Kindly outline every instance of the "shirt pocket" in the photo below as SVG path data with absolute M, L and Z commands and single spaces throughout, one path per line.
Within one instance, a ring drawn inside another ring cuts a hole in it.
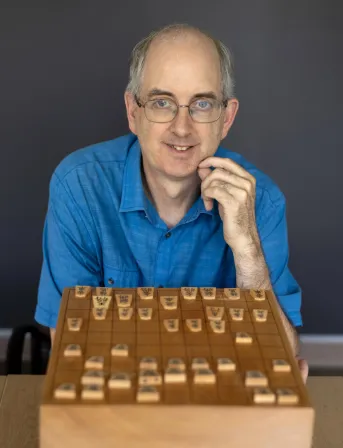
M 108 287 L 117 288 L 134 288 L 139 287 L 140 278 L 140 274 L 138 270 L 120 270 L 107 265 L 103 265 L 104 273 L 104 286 Z

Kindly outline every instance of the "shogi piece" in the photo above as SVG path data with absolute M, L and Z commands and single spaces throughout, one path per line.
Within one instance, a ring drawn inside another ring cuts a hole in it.
M 244 309 L 240 308 L 230 308 L 229 310 L 230 316 L 233 321 L 243 321 L 244 317 Z
M 240 298 L 240 288 L 224 288 L 224 294 L 227 298 L 229 300 L 239 300 Z
M 111 355 L 113 356 L 117 356 L 124 357 L 129 356 L 129 346 L 126 344 L 117 344 L 113 346 L 111 350 Z
M 235 338 L 236 343 L 239 344 L 251 344 L 252 342 L 252 337 L 249 333 L 245 332 L 237 332 Z
M 163 321 L 164 325 L 164 326 L 167 332 L 178 332 L 179 330 L 179 319 L 166 319 Z
M 93 306 L 92 313 L 95 320 L 105 320 L 106 318 L 107 313 L 107 309 L 105 308 L 94 308 Z
M 205 369 L 209 369 L 209 364 L 206 358 L 193 358 L 191 366 L 192 370 Z
M 253 317 L 256 322 L 266 322 L 268 317 L 268 310 L 262 309 L 253 309 Z
M 142 370 L 157 370 L 158 366 L 158 363 L 156 358 L 150 357 L 146 357 L 142 358 L 139 365 L 139 369 Z
M 172 358 L 168 359 L 168 368 L 182 370 L 180 371 L 185 371 L 186 365 L 185 367 L 185 362 L 180 358 Z
M 176 383 L 174 384 L 181 383 L 185 383 L 187 379 L 187 376 L 185 371 L 177 368 L 168 368 L 165 372 L 164 379 L 165 383 Z
M 104 372 L 100 370 L 88 370 L 82 375 L 81 380 L 81 384 L 84 385 L 90 385 L 94 384 L 98 385 L 103 386 L 105 382 L 105 379 Z
M 268 379 L 266 375 L 262 372 L 258 371 L 248 371 L 246 372 L 245 381 L 245 385 L 248 386 L 255 386 L 260 387 L 258 386 L 264 387 L 268 386 Z
M 191 332 L 200 332 L 202 329 L 202 320 L 200 319 L 186 319 L 186 324 L 188 328 Z
M 218 358 L 217 361 L 217 370 L 220 372 L 235 371 L 236 369 L 236 363 L 229 358 Z
M 210 326 L 214 333 L 225 333 L 225 329 L 226 323 L 225 321 L 210 321 Z
M 140 299 L 145 300 L 152 300 L 154 296 L 154 288 L 152 287 L 139 287 L 138 289 L 137 287 L 137 292 Z
M 75 384 L 71 383 L 62 383 L 55 389 L 54 393 L 54 397 L 58 399 L 75 399 L 76 397 L 76 388 Z
M 145 385 L 149 386 L 152 385 L 154 386 L 163 384 L 162 383 L 162 377 L 160 373 L 155 370 L 143 370 L 139 372 L 139 377 L 138 379 L 139 385 Z
M 104 296 L 97 295 L 93 296 L 93 307 L 96 308 L 103 308 L 107 309 L 109 308 L 112 297 L 113 296 Z
M 82 351 L 80 345 L 76 344 L 68 344 L 64 351 L 64 356 L 69 357 L 79 357 L 82 355 Z
M 68 330 L 71 331 L 80 331 L 82 325 L 83 319 L 81 318 L 68 318 L 67 320 L 68 326 Z
M 108 387 L 111 389 L 130 389 L 132 385 L 130 375 L 126 373 L 122 372 L 117 372 L 119 373 L 113 373 L 108 381 Z
M 291 366 L 289 362 L 283 359 L 274 359 L 273 361 L 272 359 L 273 371 L 276 372 L 290 372 L 291 370 Z
M 140 319 L 143 320 L 150 320 L 152 319 L 153 309 L 151 308 L 138 308 L 138 314 Z
M 270 388 L 263 387 L 261 388 L 255 388 L 253 391 L 253 397 L 254 403 L 259 404 L 271 404 L 275 403 L 276 398 L 275 395 Z
M 251 289 L 250 291 L 250 295 L 252 296 L 255 301 L 264 301 L 266 300 L 265 291 L 264 289 Z
M 133 308 L 129 307 L 131 308 L 119 308 L 118 311 L 118 315 L 120 320 L 129 320 L 132 318 L 133 314 Z
M 96 290 L 96 295 L 99 296 L 112 296 L 112 288 L 102 287 L 97 287 Z
M 216 297 L 216 287 L 200 287 L 200 293 L 204 301 L 205 300 L 214 300 Z
M 85 369 L 103 369 L 104 365 L 104 357 L 102 356 L 92 356 L 85 360 Z
M 298 403 L 299 401 L 299 397 L 295 392 L 288 388 L 278 388 L 276 391 L 277 400 L 277 404 L 282 405 L 294 405 Z
M 158 402 L 160 399 L 160 395 L 158 390 L 153 386 L 141 386 L 143 387 L 139 387 L 136 398 L 138 403 L 151 403 Z
M 160 299 L 162 307 L 166 310 L 175 310 L 177 309 L 178 301 L 178 296 L 161 296 Z
M 313 432 L 314 412 L 284 328 L 277 300 L 272 290 L 265 290 L 265 301 L 254 300 L 249 289 L 231 289 L 231 295 L 217 284 L 215 297 L 204 299 L 199 290 L 207 283 L 190 286 L 199 289 L 188 296 L 181 285 L 177 288 L 157 288 L 146 296 L 137 288 L 123 288 L 117 274 L 109 268 L 105 275 L 106 280 L 112 276 L 116 285 L 111 292 L 112 302 L 108 308 L 94 308 L 93 296 L 105 297 L 92 287 L 85 298 L 76 299 L 74 286 L 63 291 L 56 328 L 55 342 L 52 346 L 40 404 L 39 434 L 40 448 L 76 447 L 81 448 L 113 448 L 113 444 L 119 447 L 142 448 L 159 448 L 172 446 L 231 448 L 311 448 Z M 225 312 L 221 321 L 208 319 L 206 307 L 225 307 Z M 102 369 L 85 368 L 85 361 L 92 356 L 102 356 L 105 361 Z M 177 309 L 165 310 L 160 301 L 162 296 L 178 297 Z M 290 372 L 273 372 L 273 360 L 285 360 L 292 367 Z M 80 332 L 68 330 L 68 318 L 82 318 L 83 322 Z M 116 294 L 132 295 L 131 306 L 117 306 Z M 229 316 L 232 308 L 244 309 L 244 320 L 236 322 Z M 249 344 L 236 343 L 235 339 L 238 332 L 247 332 L 253 341 Z M 152 320 L 141 320 L 139 308 L 153 308 Z M 256 309 L 268 312 L 266 321 L 258 322 Z M 68 344 L 74 347 L 67 357 L 63 354 Z M 101 314 L 104 319 L 95 319 L 94 312 Z M 131 283 L 137 275 L 131 275 L 126 280 Z M 270 389 L 276 400 L 262 389 Z M 204 358 L 206 362 L 193 362 L 196 358 Z M 144 371 L 152 371 L 153 375 L 145 375 Z
M 216 376 L 211 369 L 199 369 L 194 372 L 194 384 L 214 384 L 216 381 Z
M 117 357 L 128 357 L 129 355 L 129 348 L 127 344 L 117 344 L 111 348 L 111 355 Z
M 211 320 L 217 321 L 218 320 L 222 320 L 222 319 L 224 315 L 224 311 L 225 311 L 224 307 L 218 307 L 206 306 L 206 314 L 208 319 Z
M 76 286 L 75 289 L 75 298 L 81 298 L 79 299 L 86 298 L 91 291 L 91 287 L 89 286 Z
M 197 287 L 181 287 L 181 295 L 184 300 L 195 300 L 197 295 L 198 289 Z
M 87 385 L 83 386 L 81 394 L 81 398 L 86 400 L 100 400 L 104 399 L 104 389 L 101 385 L 93 384 L 89 384 L 91 385 Z
M 132 295 L 133 294 L 116 294 L 116 301 L 118 308 L 123 307 L 131 307 L 133 298 Z

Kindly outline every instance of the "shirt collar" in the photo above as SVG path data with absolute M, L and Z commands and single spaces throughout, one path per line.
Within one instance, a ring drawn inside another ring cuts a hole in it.
M 138 138 L 129 149 L 124 169 L 123 183 L 122 196 L 119 211 L 124 212 L 137 211 L 141 210 L 150 215 L 152 205 L 146 196 L 143 187 L 141 172 L 141 150 Z M 188 222 L 197 218 L 202 213 L 214 216 L 218 214 L 218 208 L 215 200 L 213 209 L 209 211 L 205 209 L 204 203 L 200 195 L 186 215 L 180 223 Z
M 142 210 L 146 210 L 147 205 L 146 202 L 146 198 L 143 187 L 140 169 L 141 159 L 141 153 L 138 139 L 136 138 L 132 146 L 129 148 L 124 169 L 123 181 L 122 196 L 119 211 L 124 212 Z

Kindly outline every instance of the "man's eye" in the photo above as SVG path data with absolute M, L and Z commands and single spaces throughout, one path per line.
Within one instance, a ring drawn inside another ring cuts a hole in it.
M 158 99 L 153 102 L 153 107 L 158 108 L 165 108 L 171 105 L 169 104 L 168 100 L 162 99 Z
M 212 107 L 212 103 L 210 101 L 204 100 L 200 100 L 194 103 L 194 107 L 201 110 L 211 109 Z

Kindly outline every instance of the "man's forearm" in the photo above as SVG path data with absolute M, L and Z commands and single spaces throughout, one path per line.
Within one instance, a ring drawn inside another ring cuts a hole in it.
M 261 248 L 255 245 L 239 251 L 233 251 L 236 270 L 236 279 L 237 287 L 244 289 L 261 289 L 272 290 L 272 286 L 270 281 L 269 272 Z M 277 303 L 283 324 L 288 338 L 295 356 L 299 355 L 299 345 L 298 336 L 294 328 L 285 315 L 278 302 Z

